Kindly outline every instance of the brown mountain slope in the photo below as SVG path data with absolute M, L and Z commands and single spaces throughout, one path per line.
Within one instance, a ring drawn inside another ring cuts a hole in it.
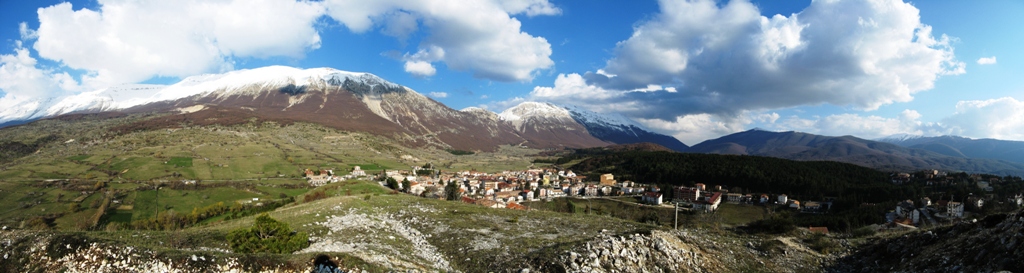
M 592 137 L 580 124 L 547 124 L 543 126 L 532 126 L 527 130 L 517 130 L 510 124 L 480 113 L 457 111 L 404 87 L 391 87 L 379 84 L 372 85 L 361 82 L 347 81 L 340 83 L 320 80 L 301 87 L 290 85 L 273 87 L 262 84 L 253 84 L 230 90 L 219 90 L 172 101 L 155 103 L 127 109 L 129 113 L 157 112 L 171 114 L 122 126 L 119 130 L 134 130 L 181 126 L 185 124 L 203 125 L 222 124 L 235 124 L 252 121 L 272 121 L 281 123 L 310 122 L 338 129 L 365 132 L 384 136 L 418 147 L 428 146 L 447 149 L 492 151 L 501 145 L 524 145 L 536 148 L 579 148 L 601 146 L 609 144 Z

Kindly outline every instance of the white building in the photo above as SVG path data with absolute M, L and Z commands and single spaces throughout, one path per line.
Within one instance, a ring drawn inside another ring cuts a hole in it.
M 947 206 L 947 210 L 949 217 L 956 218 L 962 218 L 964 214 L 964 205 L 960 202 L 948 202 Z
M 365 171 L 361 170 L 361 167 L 359 166 L 355 166 L 351 172 L 350 175 L 357 177 L 366 176 L 366 175 Z
M 663 195 L 661 193 L 653 192 L 646 192 L 642 197 L 642 202 L 644 203 L 656 205 L 660 205 L 662 203 L 662 199 Z

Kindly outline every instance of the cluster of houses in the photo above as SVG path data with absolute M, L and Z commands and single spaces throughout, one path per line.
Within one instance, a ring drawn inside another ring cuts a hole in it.
M 384 186 L 388 186 L 385 181 L 389 178 L 399 182 L 396 189 L 411 194 L 431 198 L 445 198 L 444 189 L 450 183 L 456 183 L 459 193 L 459 197 L 463 202 L 498 208 L 524 208 L 519 202 L 566 197 L 633 196 L 639 196 L 642 203 L 653 205 L 661 205 L 666 202 L 663 192 L 656 186 L 628 181 L 617 181 L 613 174 L 602 174 L 597 182 L 585 182 L 583 176 L 578 176 L 570 170 L 544 169 L 533 169 L 492 173 L 473 171 L 461 171 L 452 173 L 435 170 L 429 166 L 414 166 L 409 170 L 384 170 L 375 177 Z M 784 194 L 777 196 L 778 202 L 770 202 L 768 195 L 763 194 L 756 198 L 751 194 L 730 193 L 716 185 L 713 190 L 708 190 L 706 184 L 698 183 L 692 187 L 681 186 L 673 188 L 675 199 L 670 201 L 684 204 L 694 210 L 709 212 L 716 211 L 722 202 L 787 206 L 805 212 L 822 212 L 830 202 L 807 202 L 802 205 L 799 200 L 791 200 Z M 311 185 L 317 186 L 368 175 L 356 165 L 348 175 L 336 176 L 332 170 L 306 171 L 305 176 Z
M 336 176 L 332 169 L 322 169 L 317 171 L 313 171 L 309 169 L 305 169 L 304 176 L 307 181 L 311 186 L 316 187 L 322 186 L 326 184 L 367 176 L 365 172 L 359 166 L 355 166 L 349 174 L 340 176 Z
M 306 178 L 308 183 L 312 186 L 317 187 L 330 183 L 336 182 L 344 180 L 343 178 L 334 176 L 333 170 L 329 169 L 325 169 L 315 172 L 309 169 L 305 169 L 304 173 L 304 177 Z
M 999 177 L 987 176 L 979 174 L 963 175 L 953 175 L 935 170 L 912 173 L 891 173 L 892 184 L 922 183 L 926 186 L 933 186 L 937 187 L 963 185 L 974 186 L 984 194 L 978 195 L 971 195 L 960 198 L 949 197 L 953 200 L 940 200 L 934 203 L 927 197 L 922 198 L 916 202 L 909 200 L 899 202 L 894 209 L 886 214 L 886 218 L 890 226 L 909 228 L 935 223 L 939 221 L 947 221 L 965 218 L 965 209 L 981 209 L 985 204 L 985 199 L 994 200 L 995 196 L 992 192 L 996 189 L 992 186 L 1008 182 Z M 1024 206 L 1024 195 L 1019 194 L 1008 196 L 1006 202 L 1020 206 Z
M 941 220 L 951 220 L 960 219 L 965 217 L 965 208 L 978 209 L 982 208 L 985 204 L 984 198 L 978 197 L 972 195 L 960 201 L 942 200 L 933 203 L 929 197 L 922 198 L 916 203 L 912 200 L 907 200 L 899 202 L 893 211 L 889 212 L 886 216 L 887 221 L 895 225 L 906 227 L 926 225 L 924 224 L 932 225 Z M 1024 196 L 1018 194 L 1007 200 L 1019 206 L 1024 204 Z
M 687 203 L 691 203 L 694 210 L 709 212 L 717 210 L 722 201 L 722 193 L 720 185 L 717 191 L 707 191 L 706 187 L 703 183 L 698 183 L 693 187 L 675 187 L 675 196 L 677 200 L 681 200 Z
M 776 195 L 776 201 L 772 201 L 768 194 L 761 194 L 757 197 L 753 194 L 730 193 L 721 186 L 714 186 L 714 190 L 709 190 L 705 184 L 701 183 L 697 183 L 692 187 L 682 186 L 674 187 L 673 190 L 674 197 L 673 202 L 688 206 L 692 206 L 692 210 L 707 212 L 712 212 L 717 210 L 722 202 L 737 204 L 746 204 L 773 205 L 787 207 L 805 213 L 820 213 L 828 210 L 831 206 L 831 200 L 821 201 L 810 201 L 802 203 L 799 200 L 791 199 L 785 194 Z M 641 201 L 648 204 L 659 205 L 663 203 L 663 195 L 659 192 L 652 192 L 643 193 Z
M 489 207 L 518 209 L 523 207 L 520 202 L 565 197 L 589 197 L 634 195 L 641 196 L 647 193 L 661 191 L 656 187 L 630 181 L 616 181 L 612 174 L 603 174 L 598 182 L 585 182 L 584 178 L 568 170 L 546 169 L 536 169 L 505 171 L 494 173 L 489 173 L 474 171 L 463 171 L 451 173 L 436 171 L 414 165 L 411 170 L 384 170 L 377 179 L 381 184 L 386 186 L 385 179 L 390 178 L 400 182 L 397 189 L 415 195 L 431 198 L 444 198 L 444 188 L 451 183 L 456 183 L 461 201 Z
M 947 186 L 956 185 L 960 183 L 972 183 L 980 190 L 986 192 L 993 192 L 995 189 L 993 185 L 1004 183 L 1003 179 L 996 177 L 986 177 L 980 174 L 972 174 L 965 179 L 962 177 L 952 176 L 947 173 L 936 170 L 929 170 L 913 174 L 907 173 L 894 173 L 890 175 L 892 183 L 899 185 L 909 183 L 915 179 L 922 181 L 927 186 Z

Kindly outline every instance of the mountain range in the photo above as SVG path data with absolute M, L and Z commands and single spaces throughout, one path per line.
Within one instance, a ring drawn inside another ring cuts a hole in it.
M 850 136 L 831 137 L 798 132 L 776 132 L 754 129 L 702 142 L 690 148 L 687 152 L 766 156 L 798 160 L 825 160 L 851 163 L 878 169 L 897 171 L 930 169 L 952 171 L 978 172 L 1005 175 L 1024 175 L 1024 163 L 1020 162 L 977 156 L 954 156 L 952 151 L 938 152 L 913 144 L 899 145 L 881 141 L 873 141 Z
M 348 72 L 329 68 L 302 69 L 279 66 L 189 77 L 174 85 L 125 85 L 81 94 L 59 100 L 40 101 L 41 107 L 31 112 L 10 114 L 0 118 L 5 124 L 20 124 L 26 119 L 44 118 L 73 113 L 119 112 L 124 113 L 159 113 L 166 114 L 122 127 L 131 130 L 139 130 L 178 127 L 190 124 L 200 125 L 241 123 L 251 119 L 279 122 L 312 122 L 339 129 L 366 132 L 389 137 L 411 146 L 461 150 L 493 150 L 502 145 L 520 145 L 537 148 L 581 148 L 633 143 L 652 142 L 681 151 L 689 147 L 674 138 L 649 131 L 624 117 L 604 115 L 578 108 L 537 102 L 525 102 L 499 113 L 479 108 L 456 110 L 403 86 L 385 80 L 369 73 Z
M 1024 174 L 1024 142 L 987 139 L 971 139 L 953 136 L 927 137 L 899 135 L 873 141 L 850 136 L 831 137 L 797 132 L 773 132 L 755 129 L 705 141 L 690 147 L 673 137 L 653 132 L 625 116 L 599 113 L 571 105 L 558 105 L 542 102 L 524 102 L 498 113 L 475 107 L 456 110 L 408 88 L 368 73 L 350 72 L 327 68 L 302 69 L 282 66 L 268 67 L 189 77 L 173 85 L 124 85 L 80 94 L 58 100 L 52 99 L 39 101 L 40 108 L 24 113 L 5 113 L 0 118 L 0 127 L 20 124 L 36 119 L 83 113 L 156 114 L 114 129 L 124 131 L 175 128 L 193 125 L 234 125 L 256 120 L 283 123 L 310 122 L 342 130 L 365 132 L 390 138 L 409 146 L 471 151 L 491 151 L 502 145 L 518 145 L 543 149 L 601 147 L 615 144 L 652 143 L 680 152 L 767 156 L 798 160 L 825 160 L 845 162 L 886 170 L 909 170 L 932 169 L 1017 175 Z
M 916 136 L 898 135 L 879 139 L 878 141 L 890 143 L 906 147 L 927 150 L 945 155 L 964 158 L 983 158 L 1003 160 L 1013 162 L 1024 163 L 1024 142 L 992 139 L 973 139 L 956 136 L 940 136 L 930 137 Z

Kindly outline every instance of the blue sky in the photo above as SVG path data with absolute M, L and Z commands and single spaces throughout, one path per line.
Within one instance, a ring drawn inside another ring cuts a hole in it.
M 488 1 L 405 0 L 393 1 L 155 1 L 106 1 L 0 1 L 0 116 L 13 117 L 34 108 L 46 107 L 45 98 L 59 98 L 125 83 L 171 84 L 192 75 L 276 65 L 306 68 L 325 67 L 372 73 L 413 89 L 457 109 L 473 106 L 499 111 L 526 100 L 578 105 L 595 111 L 621 113 L 658 132 L 672 135 L 691 145 L 710 138 L 754 128 L 876 138 L 894 134 L 943 135 L 1024 140 L 1024 77 L 1023 45 L 1024 1 L 928 1 L 907 3 L 896 0 L 832 1 L 548 1 L 544 0 Z

